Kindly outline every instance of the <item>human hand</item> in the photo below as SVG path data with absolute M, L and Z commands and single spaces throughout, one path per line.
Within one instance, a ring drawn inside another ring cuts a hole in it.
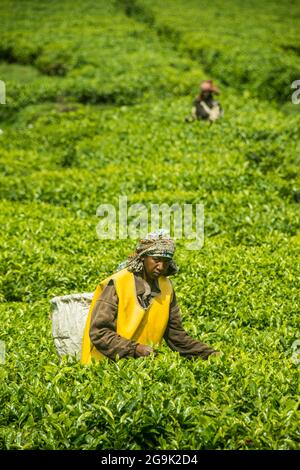
M 135 353 L 135 357 L 141 357 L 150 355 L 153 351 L 153 350 L 154 349 L 149 346 L 141 344 L 139 344 L 136 346 Z

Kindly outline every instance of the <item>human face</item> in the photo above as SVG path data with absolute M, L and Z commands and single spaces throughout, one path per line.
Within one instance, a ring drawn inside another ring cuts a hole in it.
M 159 276 L 164 275 L 167 271 L 169 267 L 171 259 L 165 257 L 161 257 L 145 256 L 144 261 L 144 267 L 146 275 L 147 278 L 151 280 L 157 279 Z

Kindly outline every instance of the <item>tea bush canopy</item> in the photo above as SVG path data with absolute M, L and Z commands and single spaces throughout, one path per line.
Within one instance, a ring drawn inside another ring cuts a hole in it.
M 1 1 L 0 79 L 5 83 L 6 99 L 0 106 L 0 196 L 1 200 L 0 305 L 0 340 L 6 351 L 0 355 L 0 449 L 299 449 L 299 274 L 299 205 L 300 105 L 292 104 L 292 82 L 300 78 L 299 39 L 300 5 L 293 1 L 230 0 L 226 2 L 198 0 L 38 1 L 15 2 Z M 118 205 L 119 195 L 128 197 L 128 204 L 203 204 L 205 216 L 204 245 L 201 250 L 188 250 L 184 239 L 177 240 L 176 261 L 181 271 L 172 279 L 181 309 L 184 327 L 192 336 L 225 353 L 206 361 L 185 359 L 162 344 L 159 356 L 104 363 L 84 367 L 72 358 L 58 359 L 51 333 L 50 299 L 59 295 L 93 291 L 100 280 L 109 276 L 134 248 L 134 239 L 98 240 L 96 208 L 101 204 Z M 224 116 L 211 126 L 205 122 L 184 123 L 201 81 L 212 78 L 220 89 Z

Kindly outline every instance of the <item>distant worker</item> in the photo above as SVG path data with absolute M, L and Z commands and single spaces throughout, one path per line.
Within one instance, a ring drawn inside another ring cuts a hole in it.
M 219 118 L 223 115 L 223 111 L 220 104 L 215 100 L 213 95 L 220 93 L 219 89 L 214 85 L 212 80 L 204 80 L 200 85 L 200 94 L 196 97 L 194 101 L 191 115 L 186 117 L 185 120 L 186 122 L 190 122 L 194 120 L 201 120 L 199 119 L 207 120 L 213 122 Z

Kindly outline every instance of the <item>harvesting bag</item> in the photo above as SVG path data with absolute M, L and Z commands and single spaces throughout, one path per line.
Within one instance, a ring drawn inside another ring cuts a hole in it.
M 81 293 L 62 296 L 58 296 L 50 300 L 52 308 L 51 318 L 52 320 L 52 333 L 56 349 L 59 356 L 62 357 L 66 355 L 75 356 L 80 359 L 81 353 L 83 334 L 91 302 L 94 294 L 92 293 Z

